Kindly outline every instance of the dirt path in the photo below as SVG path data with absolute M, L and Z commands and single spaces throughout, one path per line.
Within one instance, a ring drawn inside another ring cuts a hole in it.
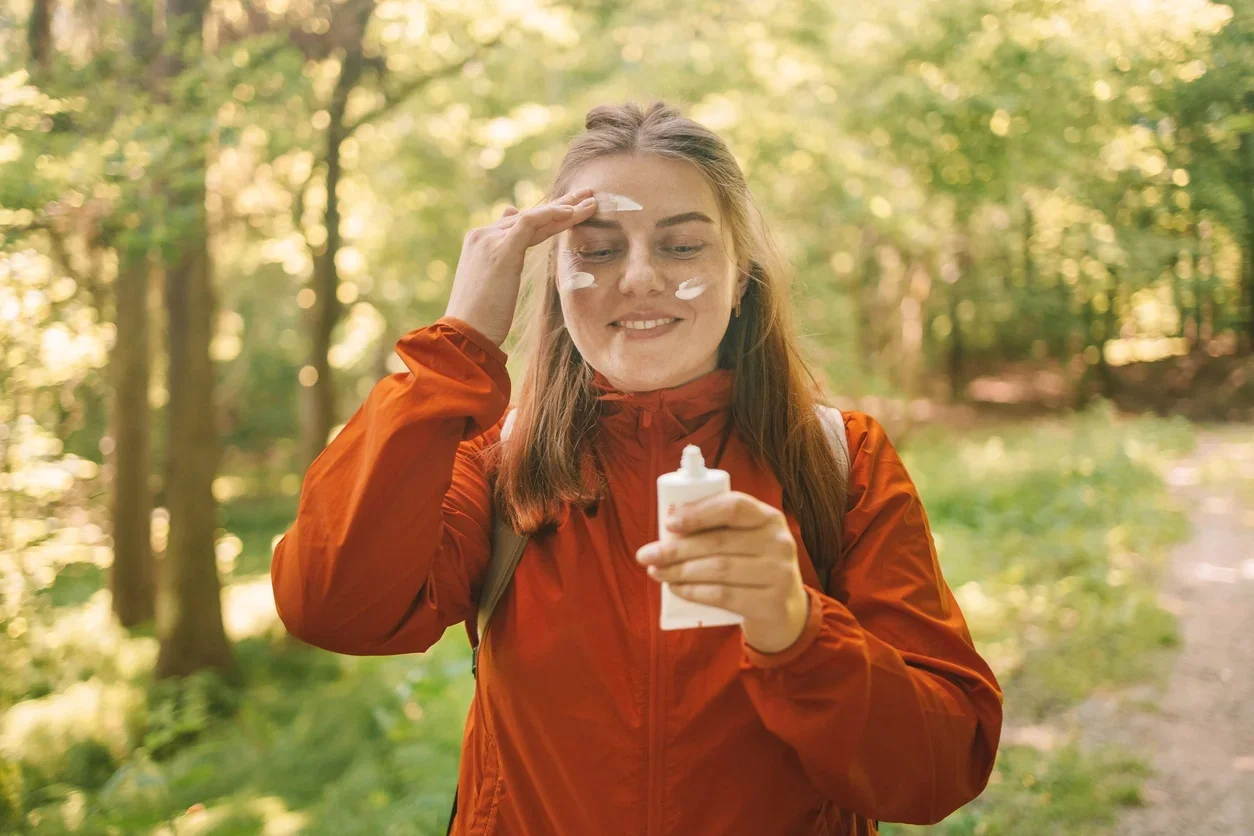
M 1126 811 L 1112 832 L 1134 836 L 1249 836 L 1254 830 L 1254 427 L 1199 431 L 1197 450 L 1177 463 L 1166 476 L 1172 491 L 1190 512 L 1193 529 L 1189 540 L 1175 549 L 1163 582 L 1162 603 L 1179 616 L 1182 644 L 1163 692 L 1145 688 L 1117 697 L 1092 699 L 1079 709 L 1086 739 L 1121 744 L 1150 755 L 1153 773 L 1145 785 L 1145 806 Z

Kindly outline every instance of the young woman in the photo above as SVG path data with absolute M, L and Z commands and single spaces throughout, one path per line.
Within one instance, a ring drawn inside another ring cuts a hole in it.
M 425 652 L 450 625 L 464 623 L 477 644 L 476 608 L 491 550 L 494 512 L 530 538 L 479 654 L 476 689 L 465 731 L 454 834 L 676 834 L 869 834 L 880 820 L 934 823 L 981 793 L 992 768 L 1002 720 L 1000 687 L 976 649 L 938 565 L 926 514 L 911 479 L 880 424 L 860 411 L 843 415 L 849 462 L 830 444 L 790 319 L 786 278 L 733 156 L 717 135 L 660 104 L 595 107 L 567 152 L 546 202 L 525 212 L 509 207 L 497 222 L 467 234 L 445 317 L 400 339 L 395 348 L 409 371 L 385 377 L 306 473 L 296 521 L 275 549 L 272 574 L 279 614 L 294 636 L 346 655 Z M 687 444 L 699 445 L 708 463 L 730 472 L 733 492 L 684 507 L 666 544 L 658 540 L 656 478 L 677 467 Z M 527 321 L 532 349 L 515 411 L 502 345 L 514 322 L 526 250 L 546 248 Z M 740 613 L 743 625 L 660 631 L 660 580 L 684 598 Z

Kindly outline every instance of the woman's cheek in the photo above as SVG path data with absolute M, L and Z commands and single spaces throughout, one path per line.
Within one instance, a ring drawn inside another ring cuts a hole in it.
M 601 323 L 613 314 L 609 309 L 609 297 L 608 282 L 599 279 L 594 275 L 587 272 L 588 279 L 576 276 L 563 277 L 560 295 L 562 306 L 569 330 L 577 333 L 593 330 L 597 323 Z

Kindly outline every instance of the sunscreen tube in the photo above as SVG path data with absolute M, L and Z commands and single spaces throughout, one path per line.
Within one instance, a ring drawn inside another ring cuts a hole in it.
M 681 506 L 689 502 L 729 491 L 731 479 L 726 471 L 706 468 L 701 450 L 695 445 L 688 445 L 683 451 L 681 467 L 676 471 L 662 474 L 657 481 L 659 539 L 663 541 L 675 540 L 677 536 L 666 528 L 665 523 Z M 663 581 L 661 591 L 661 630 L 742 624 L 743 616 L 723 609 L 686 600 L 674 594 L 667 583 Z

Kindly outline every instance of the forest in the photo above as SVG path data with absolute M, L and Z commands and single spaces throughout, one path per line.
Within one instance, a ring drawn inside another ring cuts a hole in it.
M 1007 732 L 988 791 L 930 832 L 953 834 L 1097 833 L 1155 798 L 1150 754 L 1126 743 L 1097 742 L 1061 719 L 1113 689 L 1161 686 L 1184 632 L 1159 592 L 1173 548 L 1189 539 L 1189 514 L 1173 493 L 1172 470 L 1219 426 L 1227 446 L 1194 471 L 1194 486 L 1240 484 L 1232 517 L 1254 537 L 1254 0 L 893 0 L 889 2 L 533 0 L 0 0 L 0 831 L 42 834 L 444 834 L 472 681 L 465 633 L 452 629 L 430 654 L 356 659 L 315 650 L 286 635 L 276 616 L 268 571 L 272 547 L 293 519 L 304 471 L 382 376 L 403 371 L 395 341 L 442 316 L 466 230 L 539 201 L 587 110 L 601 103 L 667 101 L 727 139 L 794 272 L 794 307 L 811 363 L 833 404 L 874 414 L 898 444 L 927 507 L 944 572 L 1006 694 Z

